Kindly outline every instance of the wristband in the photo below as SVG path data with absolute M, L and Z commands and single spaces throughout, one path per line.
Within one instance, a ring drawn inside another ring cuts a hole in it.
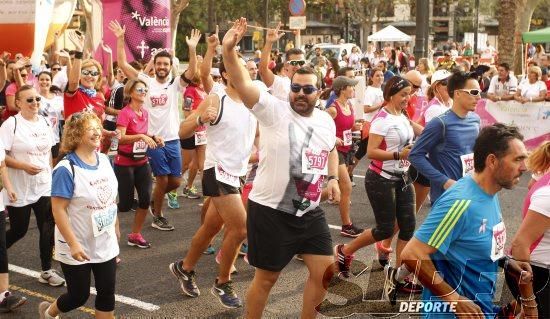
M 188 84 L 190 84 L 193 82 L 185 76 L 185 70 L 181 75 L 181 79 Z
M 334 180 L 339 181 L 338 177 L 334 176 L 335 175 L 330 175 L 329 177 L 328 175 L 327 181 Z
M 399 160 L 399 153 L 396 151 L 397 152 L 393 152 L 393 159 L 395 160 Z
M 79 51 L 75 52 L 75 59 L 83 59 L 83 52 L 77 52 Z
M 198 126 L 201 126 L 205 124 L 201 121 L 200 116 L 197 116 L 196 123 Z
M 534 294 L 530 297 L 524 298 L 520 296 L 519 298 L 521 302 L 525 302 L 534 301 L 536 298 Z

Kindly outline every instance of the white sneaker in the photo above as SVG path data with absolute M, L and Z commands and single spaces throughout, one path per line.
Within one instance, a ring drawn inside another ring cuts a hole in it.
M 65 282 L 65 281 L 57 271 L 53 269 L 51 269 L 47 271 L 43 271 L 40 275 L 39 280 L 39 282 L 46 284 L 48 284 L 55 287 L 60 286 L 62 286 Z
M 51 304 L 50 302 L 44 301 L 40 303 L 38 307 L 38 311 L 40 316 L 40 319 L 59 319 L 59 316 L 53 317 L 47 314 L 47 310 L 48 310 Z

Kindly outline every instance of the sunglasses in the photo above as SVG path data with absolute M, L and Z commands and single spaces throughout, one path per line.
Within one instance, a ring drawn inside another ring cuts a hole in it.
M 148 88 L 142 87 L 137 88 L 135 89 L 136 91 L 137 92 L 141 94 L 147 94 L 148 92 Z
M 306 61 L 304 60 L 292 60 L 288 61 L 289 64 L 293 66 L 300 66 L 300 67 L 304 65 L 305 65 Z
M 311 85 L 308 85 L 302 86 L 298 84 L 291 84 L 291 91 L 295 93 L 299 93 L 302 89 L 304 93 L 304 94 L 308 95 L 313 93 L 317 91 L 318 90 L 315 86 Z
M 62 69 L 60 68 L 52 68 L 52 71 L 59 71 Z
M 38 96 L 36 97 L 27 98 L 25 101 L 30 104 L 31 102 L 32 104 L 35 100 L 37 103 L 41 101 L 41 97 Z
M 443 86 L 447 86 L 448 84 L 448 80 L 446 79 L 439 81 L 439 85 L 440 84 Z
M 459 89 L 459 91 L 462 91 L 467 93 L 472 96 L 480 96 L 481 92 L 481 90 L 477 89 Z
M 98 71 L 82 70 L 81 73 L 82 75 L 87 76 L 89 75 L 94 76 L 98 76 L 99 74 L 99 72 Z
M 25 68 L 32 68 L 32 65 L 25 65 Z
M 413 89 L 417 90 L 421 88 L 421 86 L 417 85 L 411 83 Z

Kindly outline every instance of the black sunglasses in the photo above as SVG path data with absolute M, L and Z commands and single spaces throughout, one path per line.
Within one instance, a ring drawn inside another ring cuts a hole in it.
M 313 93 L 317 91 L 318 90 L 315 86 L 311 85 L 306 85 L 302 86 L 298 84 L 291 84 L 291 91 L 295 93 L 299 93 L 302 89 L 304 93 L 304 94 L 308 95 Z
M 82 70 L 81 73 L 82 75 L 87 76 L 89 75 L 94 76 L 98 76 L 99 74 L 99 72 L 98 71 Z
M 25 101 L 28 103 L 32 103 L 34 101 L 38 102 L 37 103 L 41 101 L 41 97 L 38 96 L 36 97 L 27 98 Z
M 292 60 L 288 61 L 289 64 L 293 66 L 301 66 L 305 65 L 306 61 L 304 60 Z
M 438 82 L 442 85 L 445 86 L 449 85 L 448 84 L 448 79 L 445 79 Z
M 62 69 L 60 68 L 52 68 L 52 71 L 59 71 Z

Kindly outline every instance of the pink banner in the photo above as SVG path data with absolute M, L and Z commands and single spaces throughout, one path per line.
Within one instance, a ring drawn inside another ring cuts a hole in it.
M 143 60 L 148 61 L 158 50 L 171 50 L 170 13 L 170 0 L 102 0 L 103 14 L 103 41 L 113 49 L 113 59 L 116 60 L 116 39 L 112 32 L 108 28 L 110 20 L 118 20 L 126 29 L 126 34 L 125 38 L 126 46 L 126 54 L 129 62 L 136 60 Z M 100 53 L 101 49 L 100 47 L 95 56 L 102 62 L 103 58 Z
M 486 99 L 480 99 L 475 112 L 480 116 L 482 127 L 490 125 L 498 122 L 518 126 L 525 139 L 524 141 L 527 148 L 532 150 L 543 142 L 550 140 L 550 102 L 527 103 L 523 104 L 515 101 L 493 102 Z M 415 113 L 413 119 L 418 123 L 427 106 L 427 102 L 425 97 L 416 97 L 415 106 Z

